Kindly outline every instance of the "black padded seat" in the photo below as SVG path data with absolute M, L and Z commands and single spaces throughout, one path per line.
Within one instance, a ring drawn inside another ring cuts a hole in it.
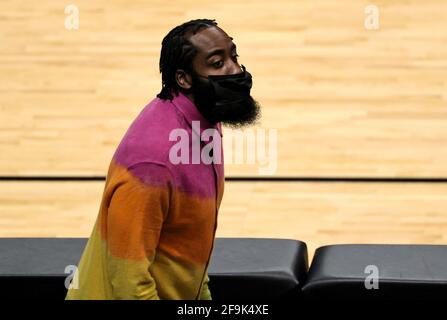
M 308 267 L 307 260 L 307 249 L 305 243 L 294 240 L 239 238 L 216 238 L 211 262 L 208 271 L 210 278 L 210 289 L 212 293 L 213 299 L 274 299 L 286 297 L 294 298 L 300 291 L 300 285 L 304 282 Z M 65 281 L 70 272 L 65 268 L 70 265 L 77 265 L 88 239 L 84 238 L 0 238 L 0 298 L 7 299 L 56 299 L 63 300 L 66 294 Z
M 272 300 L 297 299 L 307 275 L 308 267 L 307 247 L 305 243 L 297 240 L 262 238 L 216 238 L 214 250 L 209 268 L 210 284 L 210 289 L 214 300 L 230 299 L 235 300 Z
M 65 279 L 74 272 L 65 269 L 70 265 L 76 266 L 78 263 L 84 248 L 87 242 L 87 238 L 0 238 L 0 289 L 0 298 L 7 299 L 56 299 L 63 300 L 66 294 Z
M 396 245 L 350 244 L 348 245 L 333 245 L 321 247 L 316 250 L 309 272 L 307 281 L 303 288 L 303 296 L 307 299 L 359 299 L 363 300 L 380 299 L 392 300 L 409 299 L 447 299 L 447 246 L 441 245 Z

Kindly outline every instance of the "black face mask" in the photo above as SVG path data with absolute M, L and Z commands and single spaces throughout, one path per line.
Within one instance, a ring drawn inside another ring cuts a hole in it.
M 260 111 L 260 105 L 251 97 L 250 92 L 252 85 L 252 77 L 250 73 L 246 71 L 245 67 L 242 65 L 243 72 L 237 74 L 227 75 L 210 75 L 206 77 L 193 73 L 192 77 L 193 79 L 192 91 L 197 109 L 208 121 L 214 124 L 220 122 L 236 128 L 255 123 L 259 117 Z M 208 80 L 201 80 L 203 78 Z

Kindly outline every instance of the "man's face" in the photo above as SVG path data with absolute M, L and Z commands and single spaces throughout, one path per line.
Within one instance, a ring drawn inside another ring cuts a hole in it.
M 189 38 L 190 42 L 194 45 L 198 52 L 193 60 L 193 71 L 191 75 L 192 88 L 191 89 L 195 104 L 204 117 L 213 123 L 221 122 L 233 127 L 241 127 L 255 122 L 259 116 L 260 105 L 250 96 L 243 100 L 235 101 L 216 107 L 209 93 L 210 85 L 209 80 L 205 78 L 209 75 L 229 75 L 242 74 L 243 70 L 238 61 L 236 47 L 231 38 L 222 30 L 216 27 L 209 27 L 201 30 Z
M 242 72 L 242 69 L 237 60 L 237 55 L 236 46 L 228 35 L 220 29 L 215 27 L 209 27 L 201 30 L 189 38 L 190 42 L 194 45 L 198 52 L 193 62 L 193 67 L 196 72 L 202 76 L 215 75 L 223 75 L 236 74 Z

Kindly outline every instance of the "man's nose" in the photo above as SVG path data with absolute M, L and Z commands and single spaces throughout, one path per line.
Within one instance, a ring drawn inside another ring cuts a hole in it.
M 239 63 L 235 62 L 233 62 L 228 73 L 229 74 L 233 75 L 236 74 L 243 72 L 243 70 Z

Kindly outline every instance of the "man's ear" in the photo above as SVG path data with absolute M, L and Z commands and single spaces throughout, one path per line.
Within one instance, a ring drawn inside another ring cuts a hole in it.
M 192 79 L 190 75 L 183 70 L 182 69 L 178 69 L 176 72 L 175 77 L 177 83 L 179 87 L 180 87 L 183 89 L 188 90 L 191 88 L 192 84 Z

